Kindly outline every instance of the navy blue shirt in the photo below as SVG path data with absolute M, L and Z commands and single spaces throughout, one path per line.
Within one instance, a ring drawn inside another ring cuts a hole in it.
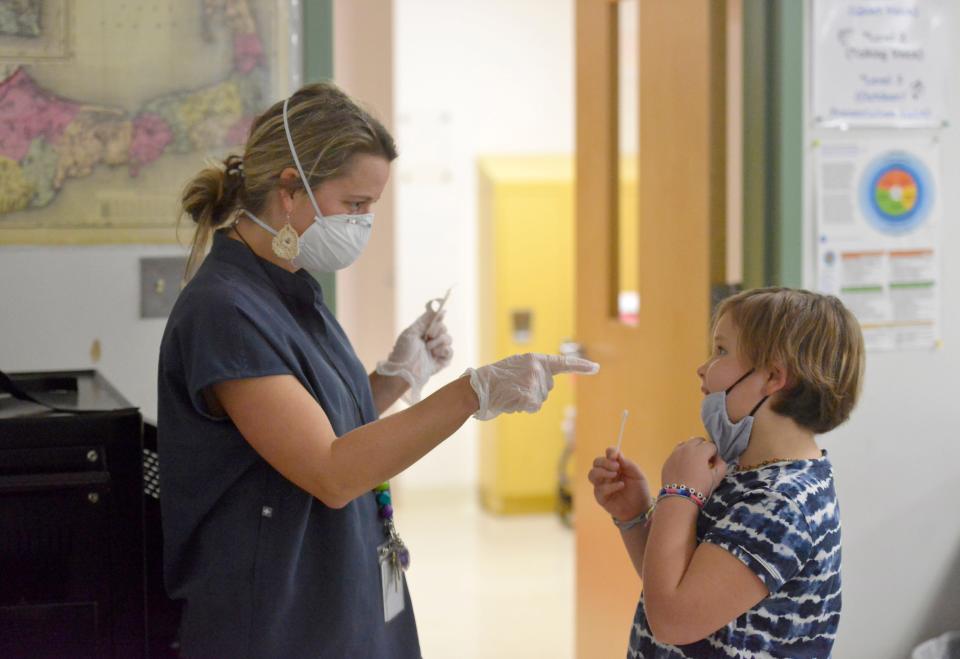
M 841 612 L 841 541 L 839 509 L 831 464 L 825 454 L 821 459 L 778 463 L 751 470 L 728 472 L 705 505 L 697 520 L 697 542 L 711 542 L 735 556 L 762 580 L 770 594 L 757 605 L 701 641 L 681 647 L 657 643 L 650 630 L 642 596 L 634 620 L 628 656 L 649 659 L 674 659 L 720 657 L 744 657 L 825 658 L 831 655 Z
M 294 376 L 322 407 L 338 436 L 377 418 L 368 376 L 337 321 L 324 303 L 320 286 L 306 271 L 289 272 L 255 256 L 245 244 L 216 233 L 210 255 L 180 295 L 167 324 L 159 354 L 158 431 L 166 588 L 172 597 L 186 601 L 180 632 L 184 657 L 265 658 L 329 657 L 419 658 L 420 652 L 412 605 L 407 594 L 405 611 L 385 624 L 377 548 L 386 540 L 373 493 L 367 493 L 340 509 L 332 509 L 283 477 L 255 452 L 228 418 L 214 416 L 204 403 L 203 390 L 221 381 L 285 374 Z

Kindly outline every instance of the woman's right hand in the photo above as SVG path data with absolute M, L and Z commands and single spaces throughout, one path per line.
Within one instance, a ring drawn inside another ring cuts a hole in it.
M 594 488 L 594 495 L 598 503 L 610 514 L 619 521 L 630 520 L 646 512 L 653 503 L 648 482 L 645 476 L 636 464 L 624 457 L 611 447 L 606 450 L 605 456 L 597 457 L 587 477 Z
M 470 384 L 478 398 L 478 410 L 473 416 L 479 420 L 489 420 L 501 414 L 521 411 L 532 413 L 539 410 L 553 387 L 553 376 L 560 373 L 594 374 L 599 371 L 599 365 L 586 359 L 566 356 L 529 353 L 508 357 L 493 364 L 466 371 L 470 378 Z

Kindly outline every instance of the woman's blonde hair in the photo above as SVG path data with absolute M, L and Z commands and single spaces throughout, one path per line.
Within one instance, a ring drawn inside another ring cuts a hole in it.
M 295 166 L 284 129 L 283 101 L 279 101 L 255 119 L 251 126 L 243 156 L 230 155 L 221 163 L 216 163 L 201 170 L 185 187 L 181 199 L 181 218 L 187 214 L 197 225 L 187 266 L 187 279 L 195 273 L 207 252 L 213 232 L 226 224 L 240 207 L 257 214 L 264 208 L 268 194 L 274 189 L 284 185 L 279 176 L 284 169 Z M 312 190 L 324 181 L 346 174 L 352 158 L 359 153 L 381 156 L 391 163 L 397 156 L 396 145 L 391 135 L 377 119 L 363 109 L 333 83 L 323 82 L 304 86 L 289 98 L 288 119 L 292 139 Z M 302 181 L 288 184 L 290 190 L 301 189 Z
M 825 433 L 847 420 L 860 394 L 865 364 L 865 350 L 859 322 L 837 297 L 801 290 L 782 288 L 766 288 L 745 291 L 722 301 L 714 313 L 714 329 L 722 316 L 727 315 L 736 327 L 740 358 L 753 368 L 767 368 L 778 365 L 785 369 L 788 384 L 773 401 L 771 408 L 774 412 L 791 418 L 798 424 L 816 433 Z

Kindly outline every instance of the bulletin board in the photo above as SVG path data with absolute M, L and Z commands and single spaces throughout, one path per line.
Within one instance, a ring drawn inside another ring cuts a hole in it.
M 816 123 L 826 127 L 940 127 L 947 120 L 946 73 L 949 67 L 949 36 L 945 28 L 943 0 L 815 0 L 813 4 L 813 26 L 811 38 L 812 68 L 812 113 Z

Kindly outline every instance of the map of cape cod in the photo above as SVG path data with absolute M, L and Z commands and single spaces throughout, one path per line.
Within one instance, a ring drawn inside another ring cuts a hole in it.
M 116 204 L 116 199 L 124 199 L 117 171 L 129 180 L 127 187 L 136 189 L 136 183 L 149 181 L 156 162 L 171 156 L 193 154 L 200 165 L 199 156 L 244 143 L 252 119 L 265 107 L 270 89 L 264 44 L 249 0 L 205 0 L 191 3 L 196 9 L 196 20 L 220 28 L 219 35 L 229 34 L 229 69 L 225 75 L 206 84 L 145 98 L 140 106 L 132 111 L 48 89 L 31 74 L 32 64 L 10 66 L 0 84 L 0 231 L 8 219 L 16 218 L 18 227 L 29 228 L 30 215 L 51 207 L 69 187 L 99 172 L 112 176 L 112 197 L 100 188 L 90 191 L 106 209 L 105 194 L 120 210 L 113 213 L 82 210 L 76 226 L 131 222 L 136 220 L 137 199 L 128 192 L 129 205 Z M 0 35 L 42 30 L 31 2 L 6 3 L 0 14 Z M 175 199 L 171 199 L 165 223 L 173 227 Z M 19 17 L 11 8 L 31 13 Z M 45 226 L 59 226 L 53 217 Z M 189 7 L 180 4 L 179 11 L 186 13 Z M 176 19 L 160 17 L 157 23 Z M 176 80 L 176 66 L 170 77 Z
M 0 35 L 9 35 L 21 37 L 38 37 L 41 33 L 41 22 L 42 0 L 4 0 L 0 5 Z

